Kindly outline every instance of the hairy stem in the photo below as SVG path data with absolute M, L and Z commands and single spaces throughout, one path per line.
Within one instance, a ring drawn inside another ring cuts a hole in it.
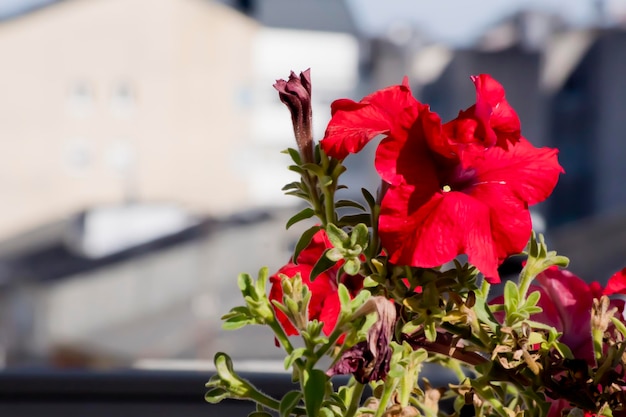
M 349 405 L 344 417 L 353 417 L 356 413 L 361 402 L 362 395 L 364 391 L 365 385 L 357 382 L 353 390 Z

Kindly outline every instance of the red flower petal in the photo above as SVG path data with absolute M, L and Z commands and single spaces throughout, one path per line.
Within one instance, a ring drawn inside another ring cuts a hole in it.
M 621 294 L 626 294 L 626 268 L 623 269 L 617 272 L 608 280 L 606 288 L 604 290 L 604 295 Z
M 486 130 L 492 129 L 494 135 L 492 136 L 488 134 L 493 140 L 494 136 L 497 142 L 493 144 L 506 148 L 506 142 L 516 143 L 520 138 L 520 122 L 518 116 L 514 110 L 505 99 L 505 91 L 501 84 L 487 74 L 481 74 L 472 78 L 477 92 L 476 115 L 482 120 Z
M 324 139 L 319 143 L 328 156 L 343 160 L 349 153 L 359 152 L 371 139 L 380 134 L 386 134 L 410 127 L 415 119 L 417 111 L 417 101 L 412 97 L 406 78 L 403 84 L 389 87 L 378 91 L 362 99 L 359 103 L 346 99 L 338 100 L 332 103 L 331 108 L 332 117 L 326 130 Z
M 465 163 L 477 166 L 477 184 L 501 184 L 513 192 L 516 197 L 530 205 L 543 201 L 550 195 L 556 185 L 560 173 L 564 172 L 557 159 L 558 150 L 549 148 L 536 148 L 525 139 L 521 137 L 518 143 L 509 147 L 508 151 L 498 147 L 490 148 L 480 155 L 467 154 Z
M 470 262 L 474 265 L 492 282 L 500 282 L 497 270 L 498 264 L 490 228 L 489 207 L 462 192 L 436 193 L 424 204 L 413 205 L 414 200 L 423 200 L 424 196 L 413 197 L 414 188 L 409 186 L 390 187 L 382 202 L 379 223 L 379 231 L 383 245 L 390 253 L 390 262 L 422 267 L 435 267 L 452 260 L 458 255 L 463 253 L 467 254 Z
M 532 229 L 531 217 L 526 203 L 515 196 L 509 189 L 505 187 L 487 183 L 476 186 L 471 191 L 471 195 L 479 201 L 481 201 L 490 207 L 490 222 L 491 228 L 490 232 L 494 243 L 495 253 L 498 259 L 498 263 L 503 262 L 509 256 L 520 253 L 526 245 L 530 237 Z
M 317 318 L 320 321 L 324 323 L 323 327 L 323 331 L 325 335 L 330 335 L 334 329 L 339 315 L 341 310 L 341 306 L 338 294 L 335 290 L 334 292 L 328 295 L 323 301 L 323 305 L 321 309 Z
M 494 146 L 498 146 L 506 149 L 509 143 L 516 143 L 520 138 L 520 122 L 516 113 L 505 99 L 505 91 L 501 84 L 486 73 L 470 77 L 476 86 L 476 104 L 464 111 L 460 112 L 457 118 L 444 125 L 444 131 L 458 144 L 479 144 L 486 149 Z
M 326 298 L 336 295 L 336 285 L 333 279 L 329 274 L 322 273 L 311 283 L 310 276 L 313 266 L 302 264 L 296 265 L 290 263 L 281 268 L 277 273 L 270 277 L 271 287 L 269 297 L 270 300 L 276 300 L 282 303 L 283 293 L 280 274 L 283 274 L 290 278 L 295 277 L 299 272 L 302 278 L 303 284 L 307 286 L 311 292 L 311 298 L 308 308 L 308 315 L 309 319 L 319 319 L 323 311 Z M 287 335 L 295 335 L 299 333 L 288 318 L 280 310 L 275 309 L 276 314 Z M 334 320 L 336 323 L 336 316 Z
M 426 138 L 438 138 L 442 137 L 440 119 L 436 114 L 429 111 L 427 106 L 418 104 L 419 117 L 409 130 L 383 139 L 376 150 L 375 167 L 382 179 L 392 185 L 399 185 L 409 183 L 417 186 L 417 183 L 426 183 L 434 185 L 433 193 L 439 188 L 433 156 Z M 441 144 L 442 148 L 446 145 Z

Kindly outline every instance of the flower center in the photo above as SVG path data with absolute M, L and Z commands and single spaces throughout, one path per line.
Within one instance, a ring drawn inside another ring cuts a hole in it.
M 476 173 L 475 169 L 471 168 L 462 169 L 460 166 L 456 166 L 448 172 L 448 174 L 444 176 L 443 181 L 441 181 L 441 188 L 442 192 L 447 193 L 453 191 L 466 192 L 475 184 L 476 178 Z

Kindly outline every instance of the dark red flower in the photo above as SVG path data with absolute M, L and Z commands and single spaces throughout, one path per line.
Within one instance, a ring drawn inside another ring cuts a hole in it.
M 311 298 L 308 308 L 308 319 L 324 322 L 323 331 L 327 336 L 332 332 L 336 324 L 341 307 L 337 291 L 338 274 L 341 264 L 337 264 L 319 275 L 311 282 L 310 278 L 313 267 L 321 257 L 325 250 L 333 247 L 324 230 L 320 230 L 315 234 L 307 247 L 301 251 L 297 259 L 297 264 L 292 261 L 279 269 L 270 279 L 271 286 L 269 300 L 276 300 L 282 303 L 283 293 L 281 282 L 281 274 L 291 278 L 300 273 L 304 285 L 308 287 L 311 293 Z M 282 311 L 275 308 L 276 315 L 287 335 L 297 335 L 298 331 Z M 363 277 L 342 277 L 341 280 L 354 296 L 362 287 Z
M 504 89 L 488 75 L 473 77 L 477 90 L 477 104 L 462 112 L 456 120 L 442 126 L 439 116 L 413 98 L 406 80 L 400 85 L 387 88 L 367 96 L 359 103 L 343 99 L 332 104 L 332 117 L 321 145 L 329 155 L 339 158 L 362 149 L 368 141 L 379 134 L 387 135 L 377 148 L 375 165 L 380 176 L 389 186 L 382 200 L 379 229 L 382 242 L 393 263 L 424 267 L 438 266 L 463 253 L 492 282 L 499 282 L 497 267 L 505 258 L 522 250 L 530 237 L 531 224 L 528 206 L 542 201 L 550 195 L 562 170 L 557 161 L 557 150 L 545 148 L 537 149 L 519 135 L 519 120 L 504 98 Z
M 279 98 L 288 108 L 291 114 L 293 128 L 297 144 L 302 155 L 306 162 L 313 162 L 313 145 L 312 122 L 311 88 L 310 69 L 300 73 L 299 77 L 292 71 L 287 81 L 279 78 L 273 86 L 279 93 Z
M 378 319 L 368 331 L 366 340 L 358 343 L 345 351 L 336 363 L 327 372 L 328 376 L 339 375 L 344 375 L 352 373 L 357 381 L 363 384 L 378 380 L 384 380 L 389 371 L 391 358 L 393 352 L 390 343 L 394 330 L 396 319 L 396 311 L 394 303 L 390 300 L 382 296 L 373 296 L 360 309 L 355 312 L 354 316 L 361 316 L 376 311 Z

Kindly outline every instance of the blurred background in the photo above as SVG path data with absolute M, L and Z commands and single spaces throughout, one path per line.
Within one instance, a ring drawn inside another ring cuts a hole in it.
M 241 301 L 235 281 L 239 272 L 255 273 L 265 264 L 274 271 L 288 260 L 300 228 L 283 231 L 298 201 L 283 195 L 280 188 L 291 179 L 283 149 L 294 145 L 289 114 L 272 87 L 275 80 L 311 67 L 316 137 L 321 139 L 333 99 L 344 97 L 357 98 L 409 76 L 414 94 L 448 121 L 473 103 L 476 95 L 469 75 L 488 72 L 505 85 L 508 99 L 521 117 L 523 135 L 536 145 L 558 147 L 565 172 L 551 199 L 534 210 L 535 227 L 547 233 L 550 247 L 572 258 L 571 269 L 585 279 L 603 282 L 626 263 L 626 0 L 479 0 L 473 1 L 365 0 L 0 0 L 0 335 L 0 367 L 41 366 L 106 368 L 183 362 L 194 368 L 224 348 L 237 358 L 269 359 L 281 356 L 270 335 L 252 328 L 234 332 L 221 332 L 219 317 Z M 345 181 L 350 187 L 375 189 L 377 179 L 371 167 L 373 145 L 351 160 Z

